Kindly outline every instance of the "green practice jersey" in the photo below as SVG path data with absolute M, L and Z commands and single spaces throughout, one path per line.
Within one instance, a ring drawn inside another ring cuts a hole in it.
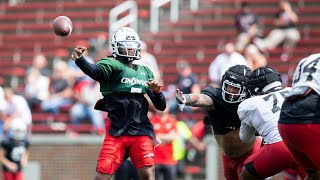
M 103 58 L 97 63 L 102 69 L 104 73 L 104 81 L 100 82 L 100 90 L 103 95 L 107 95 L 115 93 L 140 93 L 145 94 L 148 88 L 149 88 L 147 84 L 148 80 L 154 78 L 152 71 L 148 67 L 140 65 L 133 65 L 133 68 L 127 66 L 119 61 L 112 58 Z

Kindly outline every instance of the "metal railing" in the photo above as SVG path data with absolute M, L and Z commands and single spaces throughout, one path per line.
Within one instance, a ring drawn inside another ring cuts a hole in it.
M 157 33 L 159 30 L 159 11 L 161 7 L 162 7 L 169 2 L 171 2 L 170 9 L 170 20 L 172 23 L 176 23 L 178 21 L 179 17 L 179 0 L 149 0 L 151 1 L 150 14 L 150 31 L 153 33 Z M 190 0 L 190 10 L 194 12 L 198 10 L 199 6 L 199 0 Z
M 219 167 L 218 162 L 220 157 L 219 153 L 219 149 L 216 140 L 215 140 L 213 135 L 207 135 L 206 137 L 205 135 L 204 141 L 205 141 L 207 145 L 206 152 L 206 172 L 205 170 L 206 176 L 206 180 L 217 180 L 219 179 L 218 172 Z
M 111 9 L 109 15 L 110 13 L 109 22 L 109 35 L 112 36 L 115 31 L 120 28 L 128 25 L 132 28 L 137 32 L 138 32 L 138 7 L 136 1 L 132 0 L 128 0 Z M 129 10 L 129 14 L 119 19 L 119 15 L 125 12 Z

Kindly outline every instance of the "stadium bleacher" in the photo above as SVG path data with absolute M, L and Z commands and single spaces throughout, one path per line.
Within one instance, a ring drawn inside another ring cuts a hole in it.
M 58 1 L 51 1 L 29 0 L 24 3 L 15 6 L 1 5 L 0 24 L 0 76 L 4 79 L 8 79 L 13 75 L 23 78 L 26 69 L 32 62 L 33 55 L 40 50 L 50 59 L 55 55 L 54 49 L 63 48 L 69 50 L 74 47 L 74 42 L 78 40 L 87 40 L 96 36 L 97 32 L 108 32 L 108 13 L 111 8 L 125 1 L 112 0 L 106 1 L 100 0 L 90 3 L 80 0 L 75 2 L 70 0 Z M 183 58 L 190 62 L 194 72 L 207 81 L 207 71 L 209 64 L 218 53 L 217 47 L 226 39 L 236 35 L 233 23 L 233 18 L 239 4 L 232 0 L 205 0 L 200 3 L 199 11 L 193 12 L 189 10 L 187 1 L 181 4 L 180 20 L 176 23 L 170 23 L 168 16 L 168 8 L 163 9 L 160 25 L 162 30 L 156 34 L 149 32 L 149 27 L 139 27 L 141 36 L 148 44 L 152 53 L 156 56 L 159 64 L 163 71 L 165 86 L 174 82 L 176 74 L 175 63 L 179 58 Z M 320 14 L 319 8 L 320 4 L 317 0 L 293 0 L 301 19 L 299 25 L 303 37 L 293 55 L 287 62 L 280 61 L 279 57 L 282 51 L 281 47 L 269 52 L 268 64 L 277 68 L 283 74 L 290 74 L 297 61 L 303 57 L 319 50 L 320 38 L 319 20 L 312 15 Z M 271 29 L 272 15 L 276 9 L 277 0 L 265 0 L 255 1 L 251 0 L 255 10 L 262 18 L 266 33 Z M 69 38 L 62 38 L 55 36 L 51 28 L 52 19 L 60 15 L 65 15 L 71 18 L 74 24 L 74 32 Z M 34 122 L 34 132 L 55 132 L 49 125 L 41 123 L 48 115 L 41 112 L 35 112 L 33 116 Z M 150 1 L 138 0 L 140 25 L 149 25 Z M 68 124 L 68 118 L 66 114 L 53 117 L 54 122 L 62 122 Z M 11 59 L 17 54 L 21 56 L 20 61 L 16 62 Z M 90 132 L 90 127 L 80 127 L 83 132 Z M 309 28 L 308 32 L 304 31 L 305 27 Z M 7 82 L 2 79 L 3 85 Z M 56 131 L 61 133 L 61 129 Z
M 13 76 L 20 78 L 19 85 L 23 87 L 23 80 L 26 70 L 32 63 L 33 56 L 40 51 L 50 59 L 54 58 L 56 48 L 62 48 L 68 51 L 74 47 L 76 40 L 86 40 L 96 37 L 97 32 L 108 32 L 109 10 L 126 0 L 46 0 L 26 0 L 25 3 L 9 6 L 1 1 L 0 6 L 0 85 L 8 85 Z M 155 55 L 163 73 L 164 88 L 176 80 L 176 71 L 175 62 L 182 58 L 186 60 L 192 65 L 193 71 L 199 75 L 202 85 L 208 84 L 208 67 L 210 63 L 219 52 L 218 48 L 226 39 L 235 38 L 236 33 L 234 29 L 233 17 L 239 7 L 241 1 L 231 0 L 200 0 L 200 9 L 195 12 L 189 10 L 189 1 L 182 1 L 179 21 L 175 23 L 169 21 L 169 11 L 168 6 L 161 10 L 160 32 L 155 34 L 149 31 L 150 5 L 150 0 L 136 0 L 139 7 L 139 33 L 142 39 L 147 42 L 150 52 Z M 268 64 L 275 67 L 284 75 L 288 77 L 289 84 L 295 67 L 300 59 L 310 54 L 320 51 L 320 19 L 314 18 L 320 14 L 320 0 L 291 0 L 296 8 L 300 18 L 299 27 L 302 37 L 292 56 L 285 62 L 280 60 L 282 48 L 277 48 L 269 52 Z M 34 110 L 32 115 L 33 125 L 32 130 L 33 134 L 45 134 L 49 133 L 60 134 L 65 134 L 68 129 L 74 129 L 80 133 L 89 134 L 93 130 L 90 122 L 78 125 L 71 125 L 67 107 L 59 114 L 42 113 L 38 108 Z M 265 35 L 269 32 L 272 26 L 272 16 L 279 0 L 248 0 L 254 6 L 254 10 L 258 13 L 265 28 Z M 72 35 L 66 38 L 61 38 L 54 35 L 51 26 L 53 19 L 60 15 L 66 15 L 72 19 L 74 27 Z M 35 148 L 34 154 L 38 154 L 43 147 L 44 162 L 54 162 L 52 154 L 81 151 L 79 150 L 89 151 L 84 148 L 69 149 L 64 151 L 55 146 L 42 146 Z M 60 175 L 66 170 L 65 174 L 72 174 L 70 167 L 82 166 L 90 161 L 82 158 L 80 163 L 65 167 L 71 160 L 59 156 L 58 171 Z M 187 119 L 202 120 L 204 115 L 202 111 L 194 113 L 177 113 L 177 119 Z M 185 169 L 189 175 L 194 178 L 203 171 L 197 166 L 191 166 Z M 43 166 L 44 178 L 48 177 L 52 167 Z M 73 174 L 79 174 L 85 179 L 88 175 L 86 170 L 74 172 Z M 54 179 L 60 178 L 54 170 L 53 175 Z M 91 148 L 94 153 L 100 146 Z M 68 156 L 79 159 L 79 157 L 73 154 Z M 95 167 L 96 159 L 90 167 Z M 86 157 L 92 159 L 88 155 L 81 158 Z M 203 179 L 203 175 L 199 179 Z

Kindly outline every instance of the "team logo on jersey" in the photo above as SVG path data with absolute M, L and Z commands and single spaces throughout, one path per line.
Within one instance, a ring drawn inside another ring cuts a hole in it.
M 136 85 L 136 84 L 144 86 L 148 86 L 147 83 L 148 81 L 137 79 L 135 77 L 131 78 L 127 78 L 125 77 L 121 79 L 121 83 L 126 84 L 130 84 L 132 86 Z

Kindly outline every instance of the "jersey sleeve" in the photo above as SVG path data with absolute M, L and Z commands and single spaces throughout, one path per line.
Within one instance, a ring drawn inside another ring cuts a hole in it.
M 204 94 L 210 97 L 212 99 L 215 109 L 218 106 L 233 114 L 237 116 L 237 105 L 233 106 L 235 105 L 228 103 L 223 100 L 222 95 L 222 91 L 221 89 L 210 86 L 206 86 L 201 92 L 201 94 Z
M 203 94 L 208 95 L 215 103 L 217 100 L 217 98 L 221 96 L 217 88 L 211 87 L 212 86 L 208 86 L 204 88 L 201 92 L 201 94 Z
M 80 58 L 75 61 L 75 64 L 87 75 L 93 79 L 97 81 L 101 81 L 104 80 L 103 73 L 103 72 L 100 66 L 96 64 L 94 64 L 85 59 L 84 56 L 81 56 Z
M 102 71 L 103 71 L 104 79 L 109 79 L 113 70 L 113 62 L 111 61 L 115 61 L 115 60 L 108 58 L 103 58 L 105 59 L 101 59 L 98 63 L 97 61 L 97 65 L 101 67 Z
M 248 99 L 246 100 L 245 100 L 238 105 L 237 113 L 241 122 L 243 122 L 251 126 L 252 126 L 251 118 L 251 114 L 250 113 L 256 108 L 250 105 L 254 102 L 250 101 L 252 99 Z
M 254 139 L 256 130 L 255 129 L 244 122 L 241 122 L 240 130 L 239 132 L 239 136 L 242 141 L 246 143 L 249 143 Z
M 158 93 L 153 92 L 150 88 L 147 91 L 147 93 L 150 99 L 157 110 L 164 111 L 166 107 L 166 99 L 163 93 L 162 92 Z
M 249 143 L 254 139 L 256 130 L 255 129 L 252 124 L 251 120 L 252 120 L 250 113 L 251 112 L 253 107 L 252 108 L 249 104 L 251 103 L 246 100 L 239 104 L 237 112 L 241 123 L 239 135 L 241 140 L 246 143 Z

